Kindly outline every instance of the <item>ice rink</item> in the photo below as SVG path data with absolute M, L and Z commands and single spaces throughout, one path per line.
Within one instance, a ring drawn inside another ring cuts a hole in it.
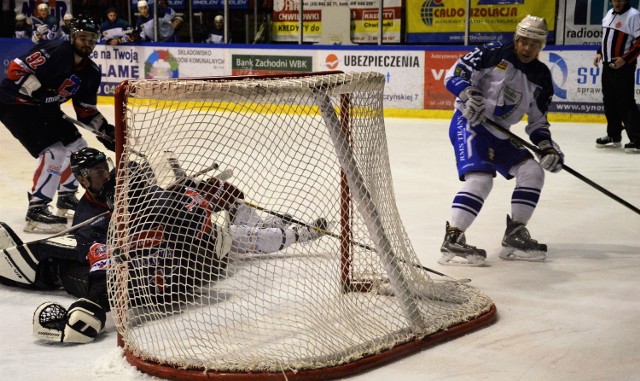
M 437 264 L 445 223 L 449 219 L 451 201 L 460 186 L 448 137 L 448 120 L 387 119 L 386 123 L 395 192 L 403 222 L 423 265 L 457 278 L 472 278 L 470 285 L 483 291 L 492 298 L 498 308 L 498 320 L 494 325 L 353 378 L 350 380 L 421 380 L 516 380 L 523 381 L 556 380 L 640 380 L 640 215 L 603 194 L 568 173 L 548 174 L 539 206 L 528 227 L 533 237 L 549 246 L 548 260 L 542 263 L 508 262 L 499 259 L 498 255 L 514 183 L 498 177 L 480 215 L 467 233 L 468 243 L 488 250 L 488 266 L 480 268 L 448 267 Z M 156 380 L 128 365 L 116 345 L 116 334 L 112 321 L 108 320 L 107 332 L 94 342 L 86 345 L 57 345 L 39 341 L 31 335 L 33 310 L 44 301 L 55 301 L 67 306 L 76 299 L 62 291 L 38 293 L 0 285 L 0 380 L 67 381 L 85 380 L 112 381 Z M 625 154 L 622 149 L 596 149 L 593 141 L 605 133 L 605 126 L 599 124 L 557 123 L 552 125 L 553 136 L 564 152 L 569 166 L 635 206 L 640 208 L 640 154 Z M 5 128 L 0 128 L 0 220 L 8 224 L 26 241 L 46 237 L 23 233 L 27 194 L 36 162 Z M 102 113 L 113 122 L 113 107 L 101 106 Z M 103 148 L 91 135 L 84 134 L 91 146 Z M 524 129 L 517 125 L 511 130 L 524 137 Z M 62 110 L 73 116 L 71 106 L 65 105 Z

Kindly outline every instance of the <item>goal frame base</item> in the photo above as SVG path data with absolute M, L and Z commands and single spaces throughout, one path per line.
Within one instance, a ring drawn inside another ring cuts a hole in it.
M 300 380 L 319 381 L 337 379 L 353 376 L 390 363 L 429 348 L 486 327 L 496 322 L 497 318 L 497 309 L 494 303 L 489 311 L 469 321 L 451 327 L 445 331 L 439 331 L 422 339 L 410 341 L 378 354 L 366 357 L 343 365 L 306 370 L 266 373 L 236 372 L 218 372 L 214 370 L 194 369 L 181 369 L 151 361 L 146 361 L 135 356 L 125 348 L 124 355 L 127 361 L 141 371 L 150 375 L 174 381 L 198 381 L 202 380 L 235 381 L 258 380 L 264 381 L 287 380 Z M 119 346 L 123 344 L 119 337 Z

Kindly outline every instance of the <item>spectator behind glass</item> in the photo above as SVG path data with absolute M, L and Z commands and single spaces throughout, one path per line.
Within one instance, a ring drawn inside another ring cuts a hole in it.
M 147 2 L 143 0 L 138 0 L 137 7 L 140 14 L 136 21 L 136 29 L 140 31 L 140 40 L 143 42 L 155 42 L 156 40 L 154 30 L 154 21 Z
M 26 17 L 23 13 L 18 13 L 15 17 L 15 38 L 20 39 L 31 39 L 33 31 L 31 25 L 27 24 Z
M 159 24 L 158 25 L 158 31 L 160 35 L 160 41 L 165 42 L 177 42 L 178 40 L 177 29 L 182 25 L 182 18 L 177 16 L 175 10 L 168 6 L 168 0 L 159 0 L 158 15 Z
M 224 38 L 224 18 L 221 14 L 214 17 L 214 27 L 205 41 L 205 43 L 215 43 L 213 44 L 225 43 Z M 231 42 L 230 35 L 226 42 Z
M 38 5 L 36 9 L 37 17 L 32 17 L 32 24 L 34 32 L 32 36 L 32 41 L 36 43 L 47 40 L 52 40 L 58 38 L 59 34 L 59 22 L 57 18 L 51 15 L 47 4 L 42 3 Z
M 115 8 L 111 7 L 106 11 L 107 20 L 101 24 L 100 29 L 101 40 L 107 45 L 115 46 L 115 45 L 133 42 L 134 39 L 132 34 L 133 30 L 128 23 L 119 17 Z
M 71 40 L 70 39 L 71 28 L 71 24 L 73 20 L 73 16 L 70 14 L 65 14 L 63 18 L 63 24 L 60 29 L 60 39 L 67 41 Z

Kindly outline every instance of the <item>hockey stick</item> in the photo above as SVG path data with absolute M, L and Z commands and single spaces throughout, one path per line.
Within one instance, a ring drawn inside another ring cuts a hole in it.
M 640 209 L 621 198 L 578 172 L 570 167 L 563 163 L 562 168 L 566 171 L 604 194 L 628 208 L 636 213 L 640 214 Z M 524 146 L 540 156 L 543 156 L 543 151 L 533 144 L 526 141 L 514 133 L 489 119 L 486 119 L 485 123 L 510 137 L 510 139 Z
M 109 141 L 114 142 L 114 138 L 113 138 L 106 134 L 97 130 L 97 129 L 90 126 L 78 120 L 74 119 L 67 115 L 63 113 L 62 118 L 76 125 L 77 126 L 87 130 L 91 132 L 97 136 Z
M 258 205 L 245 200 L 244 199 L 244 204 L 250 207 L 264 212 L 295 224 L 309 228 L 337 239 L 341 238 L 340 236 L 332 232 L 306 223 L 290 216 L 270 210 Z M 471 282 L 471 279 L 457 279 L 417 263 L 411 263 L 400 259 L 401 262 L 440 276 L 448 278 L 456 282 L 463 283 L 467 283 Z M 356 241 L 352 241 L 353 244 L 364 249 L 375 252 L 376 249 L 368 245 Z

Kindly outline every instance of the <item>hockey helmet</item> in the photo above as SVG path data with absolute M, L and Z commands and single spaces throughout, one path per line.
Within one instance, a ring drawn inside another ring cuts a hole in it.
M 148 7 L 148 5 L 147 1 L 143 0 L 141 0 L 137 2 L 137 8 L 139 9 L 144 7 Z
M 514 37 L 514 43 L 520 37 L 528 38 L 534 40 L 540 41 L 542 50 L 545 46 L 548 33 L 548 29 L 547 24 L 544 18 L 535 16 L 528 15 L 518 23 Z
M 15 17 L 15 21 L 24 21 L 26 20 L 26 16 L 24 14 L 20 13 L 17 13 Z
M 94 20 L 88 17 L 79 17 L 78 19 L 74 19 L 71 29 L 73 37 L 78 32 L 82 31 L 89 32 L 95 34 L 97 40 L 99 37 L 99 27 Z
M 63 16 L 63 21 L 72 21 L 74 18 L 72 14 L 71 14 L 68 13 Z
M 45 9 L 48 11 L 49 10 L 49 6 L 45 3 L 43 3 L 39 4 L 36 8 L 37 12 L 38 11 Z
M 91 169 L 99 165 L 104 165 L 108 166 L 106 155 L 102 152 L 96 149 L 90 147 L 86 147 L 71 154 L 70 159 L 70 164 L 72 172 L 75 176 L 89 177 Z

